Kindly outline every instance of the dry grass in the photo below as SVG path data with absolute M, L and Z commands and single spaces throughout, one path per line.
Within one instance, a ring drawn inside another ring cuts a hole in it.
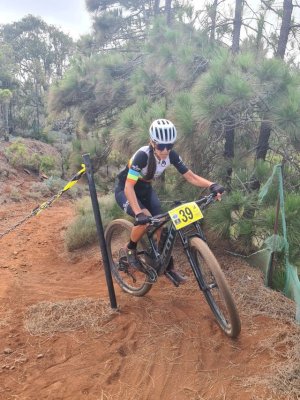
M 282 323 L 278 330 L 264 340 L 257 344 L 257 353 L 267 351 L 274 356 L 274 361 L 264 376 L 257 376 L 244 380 L 243 384 L 250 387 L 256 384 L 262 386 L 267 386 L 276 395 L 282 396 L 287 400 L 299 400 L 300 396 L 300 329 L 295 320 L 296 306 L 294 302 L 280 293 L 270 289 L 264 286 L 262 273 L 258 270 L 250 266 L 243 261 L 237 259 L 236 263 L 231 258 L 230 262 L 231 268 L 225 271 L 240 312 L 249 321 L 253 316 L 262 315 L 272 318 L 286 324 L 286 330 L 282 331 Z M 282 358 L 282 362 L 277 361 Z
M 268 388 L 269 393 L 274 393 L 275 396 L 280 396 L 286 400 L 299 400 L 300 396 L 300 368 L 299 364 L 300 354 L 300 329 L 293 331 L 282 336 L 282 331 L 278 331 L 258 344 L 257 352 L 267 350 L 277 356 L 274 360 L 278 360 L 278 356 L 285 359 L 282 362 L 274 361 L 264 375 L 265 376 L 253 376 L 243 380 L 240 386 L 252 388 L 255 385 L 262 387 Z M 275 398 L 271 396 L 270 399 Z
M 300 358 L 300 328 L 283 337 L 277 335 L 274 339 L 274 344 L 271 343 L 272 348 L 275 349 L 286 348 L 285 353 L 285 360 L 281 363 L 274 365 L 272 369 L 271 385 L 276 392 L 286 395 L 286 400 L 295 400 L 300 398 L 300 366 L 299 362 Z
M 248 265 L 245 261 L 238 259 L 232 259 L 232 257 L 223 257 L 222 262 L 222 267 L 229 282 L 236 302 L 240 311 L 248 315 L 264 315 L 273 318 L 279 319 L 286 322 L 295 322 L 296 307 L 295 302 L 286 297 L 282 294 L 264 286 L 264 283 L 262 273 L 258 270 Z M 230 269 L 226 269 L 226 264 L 230 264 Z
M 11 317 L 12 319 L 13 312 L 10 310 L 7 311 L 4 307 L 0 307 L 0 328 L 3 328 L 9 326 L 11 322 Z
M 29 307 L 25 315 L 24 325 L 31 335 L 50 335 L 59 332 L 67 332 L 79 330 L 91 330 L 97 332 L 103 330 L 104 326 L 117 312 L 111 309 L 109 304 L 101 300 L 86 299 L 79 299 L 62 301 L 53 303 L 51 302 L 42 302 Z
M 262 315 L 281 322 L 278 331 L 274 331 L 273 335 L 268 337 L 257 345 L 257 353 L 267 351 L 274 356 L 274 361 L 264 375 L 248 377 L 250 379 L 243 379 L 242 386 L 246 387 L 256 385 L 260 387 L 265 387 L 268 392 L 270 397 L 265 397 L 266 400 L 279 396 L 288 400 L 300 400 L 300 327 L 295 323 L 296 306 L 295 302 L 286 297 L 281 293 L 265 287 L 262 272 L 248 265 L 244 260 L 221 255 L 223 256 L 217 256 L 221 262 L 223 270 L 229 283 L 235 300 L 242 318 L 247 318 L 248 324 L 255 324 L 255 316 Z M 283 333 L 283 324 L 286 324 L 286 328 Z M 283 361 L 278 362 L 279 358 Z
M 124 400 L 141 399 L 143 398 L 143 394 L 141 389 L 137 386 L 133 386 L 126 383 L 121 382 L 119 392 L 117 393 L 112 394 L 102 389 L 101 394 L 99 400 Z

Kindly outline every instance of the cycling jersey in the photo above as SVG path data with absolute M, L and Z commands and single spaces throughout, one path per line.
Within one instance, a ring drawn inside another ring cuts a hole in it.
M 142 182 L 149 183 L 152 181 L 146 181 L 145 176 L 147 175 L 148 159 L 150 150 L 150 146 L 143 146 L 135 153 L 129 161 L 126 167 L 118 176 L 120 184 L 125 184 L 126 179 L 130 180 L 131 182 L 135 183 L 139 182 L 141 187 Z M 172 165 L 182 174 L 186 173 L 188 169 L 176 151 L 172 149 L 169 153 L 166 159 L 160 160 L 154 155 L 156 159 L 156 168 L 153 179 L 157 178 L 164 172 L 166 168 Z
M 149 210 L 152 216 L 162 213 L 160 202 L 155 191 L 152 187 L 151 182 L 153 180 L 146 180 L 145 177 L 147 175 L 148 159 L 150 150 L 150 146 L 143 146 L 135 153 L 129 161 L 127 166 L 118 174 L 115 189 L 115 197 L 118 204 L 126 213 L 134 217 L 135 216 L 124 191 L 126 180 L 128 180 L 134 183 L 134 189 L 140 208 Z M 183 162 L 180 156 L 172 149 L 166 159 L 160 161 L 154 154 L 156 161 L 156 168 L 153 179 L 158 178 L 165 170 L 168 166 L 173 165 L 182 174 L 186 173 L 188 169 Z

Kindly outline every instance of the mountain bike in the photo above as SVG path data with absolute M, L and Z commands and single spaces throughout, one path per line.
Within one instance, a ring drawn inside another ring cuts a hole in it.
M 139 270 L 133 269 L 128 266 L 125 248 L 128 242 L 133 225 L 130 221 L 122 219 L 116 219 L 107 226 L 105 233 L 109 261 L 112 273 L 116 281 L 125 292 L 135 296 L 143 296 L 150 291 L 159 276 L 166 275 L 177 286 L 177 282 L 168 274 L 167 267 L 173 251 L 175 242 L 179 239 L 189 262 L 191 276 L 196 279 L 198 288 L 203 292 L 205 299 L 214 315 L 218 324 L 228 337 L 234 338 L 239 335 L 241 328 L 240 318 L 226 279 L 216 258 L 208 246 L 201 225 L 203 217 L 203 210 L 214 201 L 215 195 L 211 194 L 193 202 L 176 202 L 174 208 L 165 213 L 158 215 L 149 218 L 149 223 L 146 233 L 138 243 L 137 252 L 141 266 Z M 165 231 L 165 238 L 161 244 L 157 244 L 155 232 L 161 228 Z

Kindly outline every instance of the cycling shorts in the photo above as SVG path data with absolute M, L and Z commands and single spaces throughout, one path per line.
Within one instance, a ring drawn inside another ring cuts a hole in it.
M 139 205 L 141 209 L 146 209 L 150 212 L 152 216 L 154 216 L 162 213 L 160 202 L 156 193 L 151 184 L 147 184 L 141 189 L 137 191 L 135 187 L 135 192 Z M 135 217 L 135 215 L 127 199 L 125 194 L 123 185 L 117 184 L 115 190 L 115 198 L 117 203 L 122 209 L 124 211 L 130 216 Z

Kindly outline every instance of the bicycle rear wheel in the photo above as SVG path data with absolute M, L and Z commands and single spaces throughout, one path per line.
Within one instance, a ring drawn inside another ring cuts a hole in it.
M 133 224 L 126 220 L 120 219 L 116 219 L 109 224 L 106 229 L 105 234 L 109 260 L 112 273 L 116 281 L 123 290 L 128 293 L 135 296 L 144 296 L 152 288 L 152 284 L 146 274 L 137 270 L 133 270 L 128 267 L 127 259 L 125 249 L 129 241 L 131 231 Z M 138 252 L 142 250 L 141 244 L 139 243 L 137 248 Z
M 240 318 L 226 279 L 217 260 L 205 242 L 198 237 L 195 237 L 190 240 L 191 255 L 195 265 L 195 270 L 194 272 L 199 285 L 201 287 L 199 274 L 203 279 L 205 287 L 203 292 L 207 302 L 216 318 L 218 324 L 228 337 L 234 338 L 239 335 L 241 328 Z

